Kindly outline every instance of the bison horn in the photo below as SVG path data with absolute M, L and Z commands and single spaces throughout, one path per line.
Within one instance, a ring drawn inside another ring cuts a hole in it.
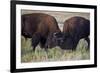
M 57 33 L 57 32 L 52 35 L 55 37 L 56 37 Z

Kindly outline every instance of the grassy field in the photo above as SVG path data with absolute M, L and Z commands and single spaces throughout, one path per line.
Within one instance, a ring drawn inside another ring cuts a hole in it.
M 70 60 L 83 60 L 90 59 L 90 51 L 86 49 L 88 49 L 87 45 L 88 46 L 86 41 L 83 39 L 80 40 L 78 44 L 77 49 L 75 51 L 69 50 L 63 50 L 58 47 L 48 49 L 47 53 L 42 47 L 42 49 L 38 46 L 37 46 L 35 51 L 32 50 L 31 41 L 31 39 L 27 39 L 27 40 L 26 42 L 24 37 L 21 37 L 21 62 L 27 63 L 28 62 L 36 62 L 51 61 L 61 61 L 65 60 L 63 61 L 67 60 L 65 61 Z

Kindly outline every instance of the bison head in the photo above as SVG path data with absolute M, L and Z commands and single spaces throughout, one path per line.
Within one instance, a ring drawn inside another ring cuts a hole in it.
M 63 33 L 54 33 L 53 38 L 55 39 L 56 45 L 60 47 L 62 49 L 75 49 L 77 45 L 77 41 L 79 41 L 75 39 L 74 36 L 67 34 L 69 33 L 65 33 L 61 32 Z
M 63 37 L 62 32 L 56 32 L 54 33 L 50 33 L 47 39 L 46 43 L 46 47 L 49 48 L 53 48 L 54 47 L 59 46 L 60 43 L 64 41 L 63 40 L 62 35 Z
M 49 35 L 46 43 L 46 47 L 48 48 L 52 48 L 56 46 L 58 46 L 62 49 L 75 49 L 77 45 L 77 40 L 74 40 L 76 39 L 72 36 L 66 33 L 60 32 L 55 32 L 57 33 L 53 33 Z

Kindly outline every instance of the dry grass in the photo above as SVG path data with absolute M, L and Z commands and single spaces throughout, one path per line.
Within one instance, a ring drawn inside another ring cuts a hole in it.
M 76 50 L 75 51 L 69 50 L 63 50 L 58 47 L 48 49 L 47 53 L 43 48 L 41 48 L 38 46 L 37 46 L 35 51 L 32 50 L 31 41 L 31 39 L 28 39 L 26 42 L 24 37 L 21 38 L 21 39 L 22 43 L 21 41 L 21 62 L 36 62 L 51 61 L 61 61 L 65 60 L 63 61 L 67 60 L 65 61 L 70 60 L 85 60 L 90 58 L 90 52 L 87 47 L 87 43 L 84 39 L 80 40 L 79 44 L 78 45 Z

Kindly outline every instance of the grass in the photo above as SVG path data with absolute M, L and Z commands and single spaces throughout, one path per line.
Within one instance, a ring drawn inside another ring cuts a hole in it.
M 24 37 L 21 37 L 21 62 L 25 62 L 23 63 L 28 62 L 36 62 L 51 61 L 61 61 L 65 60 L 63 61 L 67 60 L 65 61 L 70 60 L 85 60 L 90 59 L 90 52 L 87 47 L 88 46 L 86 41 L 83 39 L 80 40 L 77 47 L 75 51 L 69 50 L 62 50 L 61 48 L 57 47 L 53 48 L 49 48 L 48 51 L 46 51 L 42 48 L 41 48 L 38 46 L 37 46 L 35 51 L 33 51 L 31 44 L 31 39 L 27 39 L 27 42 Z

